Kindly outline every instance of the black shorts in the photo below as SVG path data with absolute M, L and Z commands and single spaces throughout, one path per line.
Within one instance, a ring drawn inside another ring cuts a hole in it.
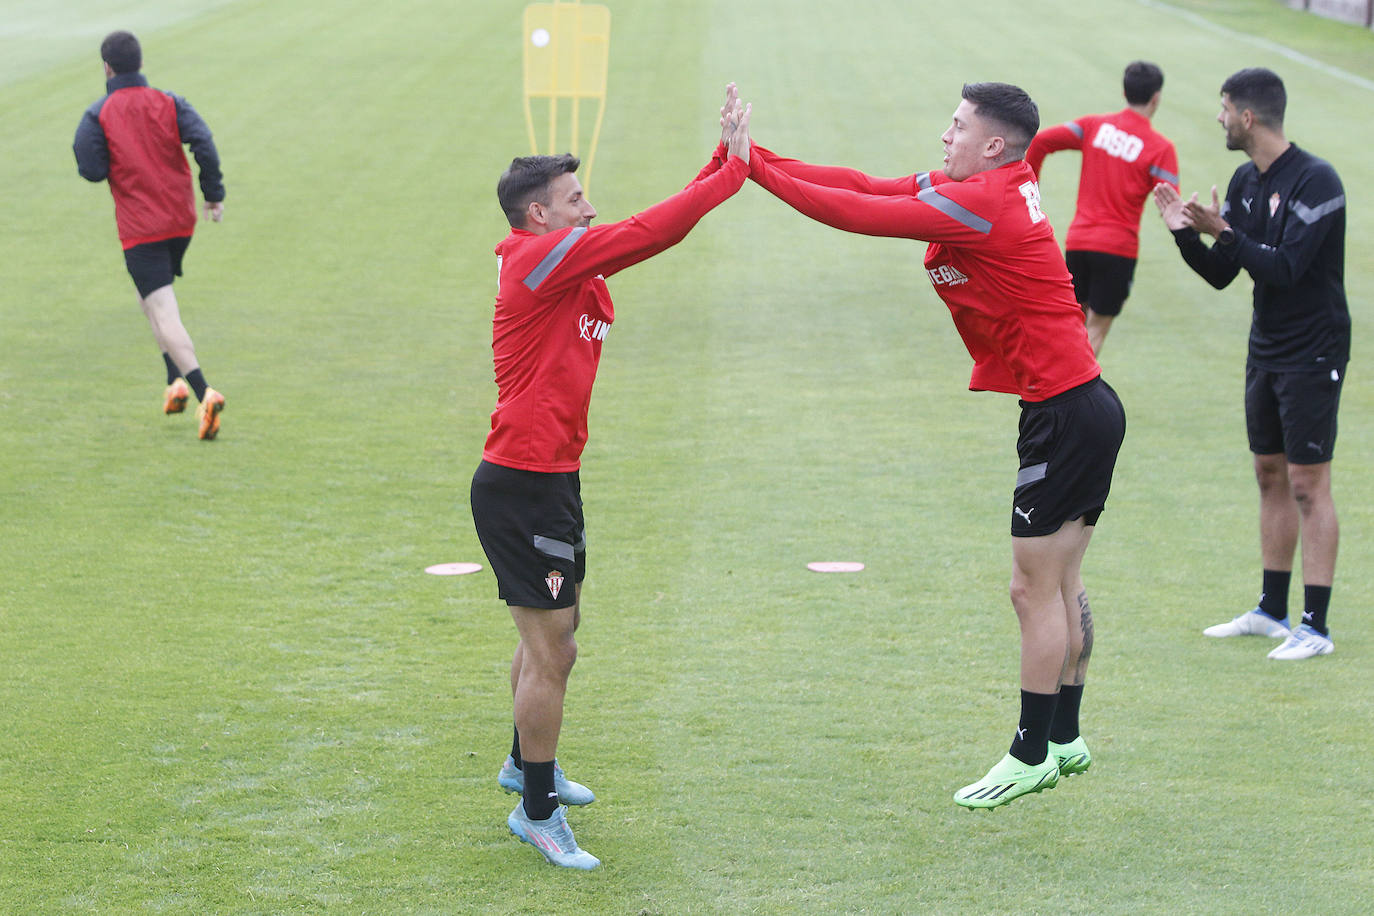
M 1012 537 L 1033 537 L 1054 534 L 1067 522 L 1083 516 L 1086 525 L 1095 525 L 1105 506 L 1119 449 L 1125 434 L 1125 414 L 1118 396 L 1100 377 L 1042 402 L 1022 402 L 1018 443 L 1019 469 L 1014 493 L 1011 529 Z
M 1247 431 L 1250 450 L 1257 455 L 1284 454 L 1289 464 L 1318 464 L 1332 461 L 1337 431 L 1337 415 L 1345 366 L 1318 371 L 1273 372 L 1247 366 L 1245 399 Z
M 1136 259 L 1100 252 L 1071 250 L 1066 252 L 1065 260 L 1072 277 L 1075 297 L 1079 304 L 1099 315 L 1114 316 L 1120 314 L 1131 289 L 1136 263 Z
M 190 235 L 137 245 L 124 250 L 126 265 L 141 298 L 160 288 L 172 284 L 174 276 L 182 276 L 182 260 L 191 240 Z
M 585 531 L 578 472 L 546 473 L 517 470 L 482 461 L 473 476 L 470 495 L 474 523 L 481 545 L 497 579 L 499 596 L 512 606 L 548 609 L 572 607 L 577 601 L 576 585 L 584 581 L 586 568 Z

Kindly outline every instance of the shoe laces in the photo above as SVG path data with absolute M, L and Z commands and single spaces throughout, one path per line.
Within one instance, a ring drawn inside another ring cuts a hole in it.
M 557 819 L 557 825 L 545 828 L 540 828 L 557 847 L 564 853 L 573 853 L 579 850 L 564 812 L 565 808 L 561 807 L 554 812 Z

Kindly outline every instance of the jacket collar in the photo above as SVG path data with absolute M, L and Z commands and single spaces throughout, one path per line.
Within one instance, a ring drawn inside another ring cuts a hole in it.
M 1300 152 L 1299 147 L 1294 143 L 1290 142 L 1289 146 L 1271 165 L 1269 171 L 1271 173 L 1277 169 L 1282 168 L 1299 156 Z
M 120 89 L 126 88 L 147 86 L 148 82 L 145 76 L 139 72 L 117 74 L 106 81 L 107 93 L 112 93 Z

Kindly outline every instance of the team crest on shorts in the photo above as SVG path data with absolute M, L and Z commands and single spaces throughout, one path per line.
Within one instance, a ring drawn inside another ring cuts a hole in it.
M 564 577 L 560 570 L 550 570 L 545 577 L 546 584 L 553 598 L 556 600 L 562 587 L 564 581 Z

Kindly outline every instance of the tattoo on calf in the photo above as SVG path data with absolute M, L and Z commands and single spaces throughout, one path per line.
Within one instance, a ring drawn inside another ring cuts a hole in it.
M 1078 596 L 1078 603 L 1080 611 L 1080 625 L 1082 633 L 1082 648 L 1075 671 L 1076 683 L 1081 683 L 1085 676 L 1087 664 L 1091 654 L 1093 642 L 1093 623 L 1091 611 L 1086 591 L 1082 591 Z

